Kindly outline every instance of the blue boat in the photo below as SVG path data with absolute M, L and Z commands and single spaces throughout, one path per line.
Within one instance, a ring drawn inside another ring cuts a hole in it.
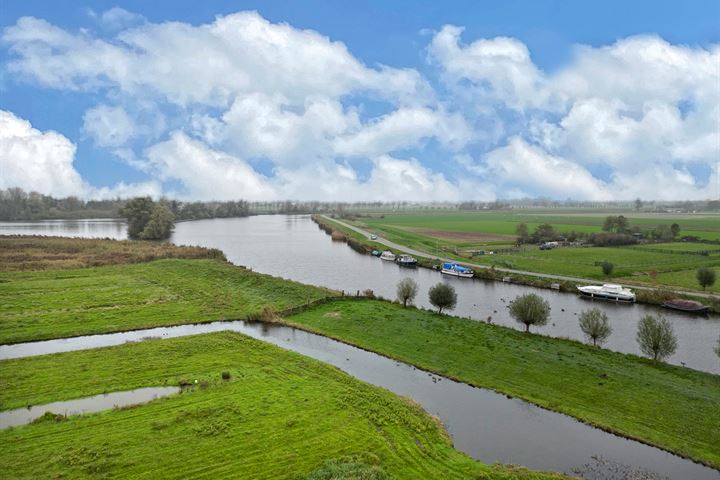
M 447 275 L 465 278 L 472 278 L 474 275 L 474 271 L 471 269 L 460 265 L 456 263 L 449 263 L 443 263 L 441 269 L 441 273 Z
M 374 256 L 379 257 L 381 254 L 382 253 L 378 250 L 374 250 L 370 253 Z

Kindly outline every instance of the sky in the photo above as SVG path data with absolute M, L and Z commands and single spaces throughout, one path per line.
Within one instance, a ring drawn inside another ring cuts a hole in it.
M 710 1 L 550 1 L 458 2 L 211 1 L 105 2 L 4 0 L 0 9 L 0 189 L 16 187 L 57 196 L 75 195 L 85 198 L 149 195 L 191 200 L 454 201 L 543 197 L 592 201 L 716 199 L 720 197 L 720 2 Z

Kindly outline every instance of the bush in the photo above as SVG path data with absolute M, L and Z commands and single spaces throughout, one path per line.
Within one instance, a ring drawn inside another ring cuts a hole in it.
M 655 361 L 664 359 L 672 355 L 677 350 L 677 340 L 672 325 L 668 320 L 661 316 L 646 315 L 639 321 L 636 339 L 642 352 L 650 357 Z
M 441 314 L 444 309 L 450 310 L 454 309 L 457 303 L 457 295 L 454 288 L 450 285 L 441 282 L 430 288 L 428 293 L 430 303 L 438 309 L 438 313 Z
M 588 242 L 596 246 L 617 246 L 637 244 L 637 239 L 632 235 L 621 233 L 593 233 L 588 238 Z
M 416 282 L 410 278 L 405 278 L 398 283 L 397 288 L 397 297 L 400 302 L 402 302 L 404 307 L 406 307 L 408 302 L 412 302 L 416 296 L 418 292 L 418 286 Z
M 614 269 L 614 264 L 608 261 L 604 261 L 600 264 L 603 274 L 607 276 L 611 275 Z
M 231 375 L 229 371 L 223 371 L 221 374 L 221 378 L 224 380 L 229 380 L 231 377 Z
M 697 270 L 696 277 L 698 282 L 701 287 L 705 290 L 709 286 L 713 286 L 716 280 L 716 275 L 715 271 L 711 268 L 707 267 L 701 267 Z
M 592 341 L 594 347 L 605 342 L 612 332 L 612 328 L 609 324 L 607 315 L 598 308 L 592 308 L 592 309 L 584 311 L 580 314 L 579 319 L 580 328 L 588 339 Z
M 377 465 L 370 464 L 366 459 L 353 456 L 328 461 L 319 468 L 308 475 L 304 480 L 391 480 L 392 477 L 385 473 L 383 469 Z
M 529 332 L 530 326 L 533 325 L 541 326 L 547 324 L 550 312 L 550 306 L 548 302 L 536 294 L 532 293 L 519 296 L 509 303 L 510 315 L 518 322 L 525 325 L 525 331 Z

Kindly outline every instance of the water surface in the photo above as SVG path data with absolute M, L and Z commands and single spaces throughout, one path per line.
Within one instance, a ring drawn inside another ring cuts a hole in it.
M 27 424 L 41 417 L 46 413 L 52 413 L 67 416 L 98 412 L 115 408 L 131 406 L 142 404 L 158 398 L 174 394 L 180 391 L 180 387 L 149 387 L 126 391 L 107 393 L 83 398 L 57 402 L 0 412 L 0 428 L 8 428 Z

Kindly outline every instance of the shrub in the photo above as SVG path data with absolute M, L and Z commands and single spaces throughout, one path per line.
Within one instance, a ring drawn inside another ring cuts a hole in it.
M 547 324 L 550 312 L 550 306 L 548 302 L 536 294 L 532 293 L 518 296 L 510 303 L 509 307 L 511 316 L 518 322 L 525 325 L 525 331 L 529 332 L 530 326 L 533 325 L 541 326 Z
M 715 271 L 711 268 L 707 267 L 701 267 L 697 269 L 696 277 L 698 282 L 701 287 L 705 290 L 709 286 L 713 286 L 716 280 L 716 275 Z
M 229 371 L 223 371 L 221 374 L 221 378 L 224 380 L 229 380 L 231 377 L 231 375 Z
M 636 339 L 642 352 L 650 357 L 655 361 L 664 359 L 672 355 L 677 350 L 677 339 L 674 333 L 672 325 L 668 320 L 661 316 L 646 315 L 639 321 Z
M 605 342 L 612 332 L 612 328 L 609 324 L 607 315 L 598 308 L 593 308 L 580 313 L 579 320 L 580 328 L 588 339 L 592 341 L 593 345 L 596 346 Z
M 405 278 L 398 283 L 397 288 L 397 297 L 400 302 L 402 302 L 404 307 L 406 307 L 408 302 L 412 302 L 416 296 L 418 292 L 418 286 L 416 282 L 410 278 Z
M 429 289 L 429 302 L 438 309 L 438 313 L 441 314 L 444 309 L 450 310 L 454 309 L 457 303 L 457 295 L 454 288 L 450 285 L 440 282 Z
M 603 274 L 607 276 L 611 275 L 614 269 L 614 264 L 608 261 L 604 261 L 602 262 L 601 263 L 601 267 Z
M 380 466 L 371 464 L 367 459 L 353 456 L 330 460 L 308 475 L 304 480 L 391 480 L 391 478 Z

